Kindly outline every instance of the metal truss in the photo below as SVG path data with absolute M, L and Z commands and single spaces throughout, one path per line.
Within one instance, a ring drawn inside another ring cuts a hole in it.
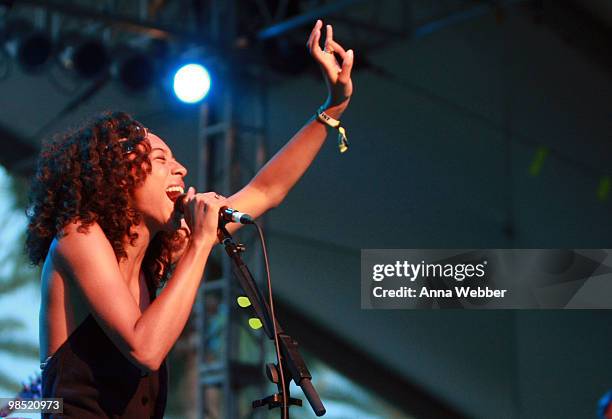
M 461 0 L 428 1 L 382 0 L 266 0 L 243 1 L 232 0 L 221 6 L 217 0 L 203 0 L 186 3 L 181 0 L 104 1 L 84 0 L 69 3 L 58 0 L 17 0 L 7 3 L 15 10 L 34 8 L 45 10 L 48 14 L 61 16 L 66 20 L 76 20 L 81 24 L 85 21 L 104 25 L 120 31 L 144 33 L 151 37 L 168 39 L 175 42 L 204 46 L 227 57 L 236 50 L 281 37 L 286 41 L 295 41 L 302 46 L 305 42 L 304 35 L 308 33 L 314 21 L 320 17 L 334 24 L 341 31 L 343 42 L 360 51 L 360 55 L 367 51 L 383 48 L 391 43 L 430 33 L 441 27 L 464 20 L 506 5 L 504 2 Z
M 264 373 L 265 335 L 261 330 L 253 330 L 248 326 L 249 311 L 239 307 L 236 300 L 242 293 L 233 275 L 229 259 L 220 250 L 211 256 L 211 264 L 221 267 L 216 274 L 210 272 L 200 289 L 196 305 L 198 385 L 196 401 L 197 419 L 260 417 L 265 412 L 254 412 L 250 405 L 251 400 L 266 396 L 266 385 Z M 224 75 L 224 80 L 218 80 L 216 94 L 200 107 L 200 121 L 198 139 L 198 162 L 197 183 L 200 190 L 215 191 L 227 196 L 244 186 L 265 162 L 266 148 L 266 84 L 263 72 L 256 72 L 248 77 L 228 60 L 216 60 L 215 73 Z M 237 17 L 233 2 L 219 0 L 209 4 L 206 38 L 213 40 L 219 46 L 229 46 L 234 38 L 237 25 Z M 262 287 L 265 273 L 257 232 L 248 225 L 237 236 L 247 247 L 244 257 L 256 279 Z
M 242 293 L 234 277 L 227 256 L 220 251 L 212 254 L 209 265 L 221 267 L 217 273 L 208 271 L 196 303 L 196 324 L 198 340 L 197 358 L 199 382 L 197 401 L 198 418 L 204 419 L 254 417 L 250 407 L 250 398 L 263 397 L 266 390 L 263 373 L 265 336 L 262 331 L 251 329 L 248 325 L 249 312 L 238 306 L 236 300 Z M 226 196 L 242 187 L 263 164 L 265 153 L 265 84 L 253 80 L 248 86 L 233 78 L 215 100 L 202 104 L 200 115 L 200 131 L 198 137 L 199 160 L 198 169 L 198 185 L 200 190 L 216 191 Z M 258 283 L 265 288 L 261 249 L 254 228 L 247 226 L 237 233 L 247 249 L 244 257 Z
M 320 18 L 334 25 L 337 37 L 346 47 L 359 51 L 358 69 L 380 70 L 368 56 L 395 43 L 426 36 L 438 30 L 485 14 L 500 15 L 504 8 L 527 0 L 439 0 L 434 2 L 427 0 L 260 0 L 245 1 L 231 0 L 222 3 L 217 0 L 148 0 L 128 1 L 108 0 L 104 1 L 86 0 L 67 2 L 56 0 L 0 0 L 0 33 L 3 17 L 21 16 L 29 12 L 39 25 L 46 25 L 52 35 L 67 29 L 106 34 L 105 41 L 120 43 L 135 37 L 145 37 L 165 40 L 174 54 L 196 49 L 209 60 L 221 60 L 248 71 L 256 67 L 271 70 L 274 76 L 293 76 L 315 69 L 304 50 L 305 41 L 315 20 Z

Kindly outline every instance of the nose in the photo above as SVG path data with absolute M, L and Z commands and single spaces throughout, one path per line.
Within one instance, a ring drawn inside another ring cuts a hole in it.
M 182 178 L 186 176 L 188 171 L 187 170 L 182 164 L 175 160 L 175 162 L 173 170 L 173 174 L 180 174 Z

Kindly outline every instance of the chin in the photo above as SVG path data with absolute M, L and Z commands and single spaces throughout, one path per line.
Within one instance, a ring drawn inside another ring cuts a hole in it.
M 160 220 L 160 230 L 168 232 L 172 232 L 177 230 L 181 225 L 181 221 L 182 215 L 175 210 L 174 206 L 174 202 L 170 200 L 166 196 L 165 201 L 166 199 L 165 205 L 168 205 L 168 214 L 166 219 Z

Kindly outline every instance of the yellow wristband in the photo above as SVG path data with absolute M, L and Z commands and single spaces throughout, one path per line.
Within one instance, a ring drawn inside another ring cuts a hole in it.
M 340 121 L 333 118 L 325 113 L 322 107 L 317 110 L 317 119 L 327 125 L 333 128 L 338 129 L 338 145 L 340 153 L 345 153 L 348 149 L 348 140 L 345 129 L 340 125 Z

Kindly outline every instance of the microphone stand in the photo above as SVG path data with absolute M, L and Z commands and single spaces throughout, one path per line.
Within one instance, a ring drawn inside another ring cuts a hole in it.
M 246 250 L 245 246 L 235 242 L 225 227 L 226 222 L 220 222 L 218 236 L 232 262 L 232 269 L 246 295 L 249 299 L 257 317 L 262 321 L 264 331 L 269 338 L 274 340 L 274 323 L 276 326 L 276 330 L 280 351 L 278 355 L 285 377 L 285 384 L 284 389 L 280 377 L 279 365 L 271 363 L 266 365 L 266 374 L 269 380 L 277 385 L 278 393 L 266 397 L 252 402 L 253 408 L 267 405 L 269 409 L 281 407 L 281 419 L 289 419 L 289 409 L 291 405 L 302 406 L 302 400 L 290 397 L 290 385 L 291 379 L 301 387 L 316 415 L 321 417 L 326 411 L 319 396 L 311 382 L 311 376 L 298 350 L 298 342 L 286 333 L 277 321 L 273 322 L 270 308 L 253 278 L 246 264 L 242 261 L 240 254 Z M 283 395 L 286 395 L 286 405 L 285 406 Z

